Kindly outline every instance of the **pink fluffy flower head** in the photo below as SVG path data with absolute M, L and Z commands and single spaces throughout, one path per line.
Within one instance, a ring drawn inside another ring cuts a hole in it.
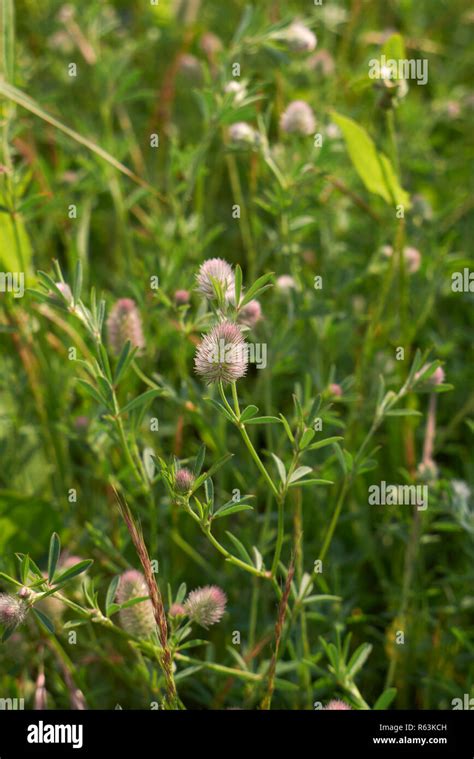
M 252 328 L 262 319 L 262 310 L 259 301 L 254 299 L 250 301 L 244 306 L 241 309 L 237 317 L 237 322 L 247 327 Z
M 351 707 L 343 701 L 342 700 L 332 699 L 324 708 L 324 710 L 351 710 Z
M 119 616 L 122 627 L 129 633 L 142 638 L 148 637 L 155 629 L 156 625 L 151 601 L 148 599 L 120 611 Z M 120 577 L 116 595 L 116 603 L 122 604 L 134 598 L 144 597 L 149 595 L 149 591 L 142 573 L 134 569 L 125 571 Z
M 0 596 L 0 627 L 10 630 L 14 629 L 23 622 L 27 614 L 28 607 L 23 599 L 12 595 L 2 593 Z
M 175 479 L 175 489 L 180 493 L 187 493 L 191 489 L 193 485 L 195 480 L 195 476 L 189 469 L 185 468 L 181 468 L 176 472 Z
M 343 391 L 340 385 L 336 383 L 331 383 L 329 386 L 329 391 L 333 396 L 340 397 L 343 395 Z
M 197 348 L 194 365 L 196 373 L 202 377 L 208 384 L 219 382 L 228 383 L 233 382 L 245 375 L 248 367 L 248 345 L 245 341 L 238 325 L 229 321 L 223 321 L 216 325 L 208 335 L 203 336 L 203 340 Z
M 297 52 L 310 52 L 315 49 L 317 42 L 317 37 L 311 30 L 302 23 L 298 21 L 294 21 L 287 29 L 285 35 L 285 40 L 290 50 Z
M 184 606 L 186 614 L 190 617 L 190 619 L 206 629 L 220 621 L 224 614 L 227 601 L 226 594 L 217 586 L 207 586 L 193 590 L 190 592 Z
M 145 347 L 145 343 L 142 328 L 141 318 L 136 305 L 132 299 L 124 298 L 118 300 L 112 308 L 107 321 L 107 326 L 109 343 L 115 355 L 119 355 L 127 340 L 130 340 L 132 348 L 137 348 L 141 350 Z
M 231 265 L 223 259 L 219 258 L 213 258 L 205 261 L 201 266 L 197 275 L 197 290 L 209 300 L 213 300 L 216 296 L 212 280 L 216 280 L 220 285 L 223 291 L 224 295 L 231 291 L 234 286 L 234 276 Z
M 316 122 L 314 114 L 310 106 L 304 101 L 298 100 L 291 102 L 281 116 L 280 123 L 282 130 L 287 133 L 297 134 L 302 136 L 312 134 L 315 130 L 316 126 Z

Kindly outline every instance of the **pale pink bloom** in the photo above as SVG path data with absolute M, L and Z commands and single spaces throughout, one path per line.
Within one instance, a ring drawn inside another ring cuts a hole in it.
M 293 277 L 285 274 L 278 277 L 276 281 L 276 288 L 282 293 L 288 295 L 292 289 L 296 289 L 296 285 L 295 281 Z
M 259 141 L 259 134 L 251 125 L 245 122 L 236 122 L 229 127 L 229 137 L 230 141 L 234 146 L 242 148 L 253 147 L 257 145 Z
M 310 52 L 315 49 L 317 42 L 317 37 L 311 30 L 302 23 L 298 21 L 294 21 L 288 28 L 284 34 L 284 38 L 291 51 L 298 52 Z
M 225 593 L 218 586 L 207 586 L 193 590 L 190 592 L 185 603 L 185 609 L 190 619 L 206 629 L 212 625 L 220 621 L 224 614 L 227 600 Z
M 155 631 L 156 624 L 151 601 L 148 599 L 124 609 L 120 609 L 119 616 L 121 625 L 128 632 L 138 637 L 147 637 Z M 131 569 L 123 573 L 120 577 L 116 595 L 116 603 L 121 604 L 134 598 L 149 597 L 149 591 L 143 574 L 137 570 Z
M 283 131 L 287 133 L 292 133 L 300 135 L 308 135 L 314 133 L 316 126 L 316 122 L 314 114 L 310 106 L 305 101 L 299 100 L 295 100 L 289 104 L 280 119 L 280 125 Z
M 340 385 L 336 383 L 331 383 L 329 386 L 329 390 L 331 394 L 337 397 L 341 397 L 343 395 L 343 391 Z
M 196 277 L 197 281 L 197 290 L 209 300 L 213 300 L 216 296 L 212 280 L 216 280 L 220 285 L 224 294 L 232 292 L 234 285 L 234 274 L 231 265 L 223 259 L 219 258 L 212 258 L 203 262 Z
M 209 334 L 204 336 L 197 350 L 194 363 L 196 373 L 202 377 L 209 384 L 221 381 L 225 383 L 234 382 L 245 375 L 248 367 L 248 345 L 245 341 L 238 325 L 229 321 L 223 321 L 216 325 Z
M 23 599 L 12 595 L 1 593 L 0 596 L 0 625 L 7 629 L 14 629 L 23 622 L 27 615 L 28 607 Z
M 262 319 L 262 310 L 259 301 L 254 299 L 250 301 L 244 306 L 240 310 L 237 317 L 237 321 L 238 323 L 247 327 L 252 328 Z
M 332 699 L 324 708 L 324 710 L 351 710 L 351 707 L 343 701 L 342 700 Z
M 140 352 L 145 346 L 145 342 L 142 329 L 142 324 L 139 312 L 135 303 L 132 299 L 122 298 L 117 301 L 112 308 L 107 321 L 108 340 L 111 348 L 115 355 L 119 355 L 124 345 L 129 340 L 132 348 L 138 348 Z

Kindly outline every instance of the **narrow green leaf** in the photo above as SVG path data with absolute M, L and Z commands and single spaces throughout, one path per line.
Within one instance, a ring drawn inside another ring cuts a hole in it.
M 34 614 L 40 622 L 46 629 L 51 634 L 55 635 L 55 629 L 53 624 L 49 617 L 37 608 L 34 607 L 32 610 Z
M 280 423 L 281 419 L 277 417 L 269 416 L 264 416 L 260 417 L 254 417 L 245 421 L 247 425 L 260 424 L 269 424 Z
M 195 477 L 198 477 L 202 469 L 204 463 L 206 450 L 206 446 L 203 444 L 201 444 L 196 459 L 194 467 L 194 473 Z
M 270 453 L 273 458 L 276 464 L 279 476 L 282 483 L 286 483 L 286 470 L 284 465 L 282 461 L 274 453 Z
M 151 402 L 155 398 L 161 394 L 161 390 L 155 389 L 151 389 L 146 391 L 142 394 L 127 404 L 121 410 L 120 414 L 122 415 L 136 409 L 140 408 L 145 405 Z
M 235 305 L 237 309 L 240 303 L 240 299 L 242 287 L 242 272 L 241 267 L 237 264 L 235 268 L 234 284 L 235 300 Z
M 373 706 L 373 710 L 384 710 L 388 708 L 398 693 L 396 688 L 387 688 L 379 697 Z
M 84 560 L 70 567 L 56 577 L 54 581 L 55 585 L 68 581 L 82 573 L 88 570 L 93 563 L 93 560 Z
M 109 608 L 114 602 L 116 595 L 117 588 L 120 580 L 120 575 L 115 575 L 109 585 L 106 596 L 105 605 L 106 611 L 106 615 L 110 616 L 109 612 Z
M 323 440 L 318 441 L 309 446 L 308 450 L 316 450 L 332 444 L 344 439 L 340 436 L 332 436 L 334 437 L 327 438 Z
M 212 516 L 213 520 L 221 518 L 225 516 L 229 516 L 230 514 L 248 510 L 253 510 L 253 507 L 248 504 L 238 503 L 233 504 L 226 507 L 222 507 Z
M 300 466 L 292 473 L 288 480 L 289 484 L 293 483 L 302 478 L 307 474 L 312 473 L 312 468 L 307 466 Z
M 251 300 L 260 292 L 261 292 L 269 286 L 267 284 L 272 277 L 273 277 L 273 273 L 267 273 L 258 278 L 255 283 L 251 286 L 243 298 L 241 304 L 240 302 L 240 307 L 244 306 Z
M 48 582 L 52 583 L 56 569 L 60 554 L 61 545 L 59 535 L 54 532 L 51 537 L 49 549 L 48 566 Z

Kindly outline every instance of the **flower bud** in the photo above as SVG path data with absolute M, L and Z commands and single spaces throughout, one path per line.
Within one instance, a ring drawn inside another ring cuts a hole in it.
M 182 494 L 188 493 L 191 489 L 193 485 L 195 480 L 195 476 L 189 469 L 185 468 L 181 468 L 176 472 L 175 479 L 175 487 L 176 491 Z
M 190 299 L 190 294 L 188 290 L 180 289 L 175 292 L 174 296 L 175 306 L 179 306 L 188 304 Z

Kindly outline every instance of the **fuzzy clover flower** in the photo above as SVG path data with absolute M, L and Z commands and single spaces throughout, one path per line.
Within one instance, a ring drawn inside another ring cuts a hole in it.
M 215 299 L 216 295 L 213 285 L 213 280 L 217 281 L 225 294 L 231 292 L 234 286 L 234 274 L 231 265 L 223 259 L 219 258 L 213 258 L 205 261 L 200 267 L 198 274 L 196 275 L 198 291 L 209 300 Z
M 121 625 L 129 633 L 142 638 L 148 637 L 155 630 L 156 624 L 151 601 L 149 600 L 140 602 L 130 607 L 120 610 L 119 615 Z M 137 570 L 128 570 L 120 576 L 116 594 L 116 603 L 122 604 L 134 598 L 144 597 L 149 595 L 149 591 L 142 573 Z
M 351 707 L 343 701 L 342 700 L 332 699 L 324 708 L 324 710 L 351 710 Z
M 203 339 L 197 349 L 194 362 L 195 372 L 204 379 L 207 385 L 221 381 L 225 383 L 234 382 L 245 375 L 248 367 L 248 345 L 245 341 L 238 325 L 229 321 L 223 321 L 216 325 L 209 334 L 203 336 Z
M 145 346 L 145 342 L 142 329 L 142 324 L 139 312 L 135 303 L 132 299 L 122 298 L 117 301 L 112 308 L 107 321 L 107 327 L 109 344 L 115 355 L 119 355 L 127 340 L 130 340 L 132 348 L 137 348 L 141 351 Z
M 28 610 L 28 606 L 22 598 L 8 594 L 1 593 L 0 596 L 0 627 L 2 627 L 6 630 L 13 630 L 25 620 Z
M 329 386 L 329 391 L 332 395 L 336 397 L 340 397 L 343 395 L 343 391 L 340 385 L 336 383 L 331 383 Z
M 239 148 L 255 147 L 259 141 L 259 134 L 251 125 L 245 122 L 236 122 L 229 127 L 229 138 L 232 145 Z
M 237 323 L 252 329 L 262 318 L 262 310 L 259 301 L 254 299 L 250 301 L 244 306 L 240 310 L 237 317 Z
M 189 469 L 185 468 L 181 468 L 176 472 L 175 479 L 175 488 L 177 492 L 184 494 L 190 491 L 193 485 L 195 480 L 195 476 Z
M 226 594 L 217 586 L 206 586 L 194 590 L 190 592 L 184 606 L 186 613 L 190 619 L 206 629 L 220 621 L 224 614 L 227 601 Z
M 283 113 L 280 120 L 280 125 L 283 131 L 287 133 L 291 133 L 304 136 L 311 134 L 315 131 L 316 126 L 316 122 L 314 114 L 310 106 L 305 101 L 299 100 L 292 101 Z
M 245 98 L 247 94 L 247 89 L 245 83 L 234 80 L 230 80 L 225 86 L 224 91 L 228 94 L 232 94 L 234 104 L 240 104 Z
M 289 295 L 290 291 L 296 289 L 296 283 L 294 279 L 291 275 L 285 274 L 278 277 L 276 281 L 276 287 L 279 292 L 285 295 Z
M 317 37 L 311 30 L 302 23 L 298 21 L 294 21 L 287 29 L 284 36 L 285 41 L 290 50 L 297 52 L 311 52 L 316 48 L 317 42 Z

